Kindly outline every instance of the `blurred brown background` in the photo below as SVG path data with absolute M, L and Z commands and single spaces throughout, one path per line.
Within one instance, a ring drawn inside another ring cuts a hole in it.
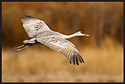
M 116 81 L 123 82 L 123 2 L 2 2 L 2 82 L 13 81 L 26 81 L 30 82 L 34 81 L 39 82 L 47 82 L 45 81 L 54 82 L 63 82 L 67 81 L 74 82 L 116 82 Z M 42 20 L 53 30 L 59 32 L 63 34 L 71 34 L 76 32 L 80 30 L 87 34 L 91 35 L 91 37 L 76 37 L 68 39 L 74 43 L 85 61 L 85 64 L 81 64 L 78 66 L 70 65 L 67 59 L 61 54 L 44 46 L 37 45 L 29 48 L 23 51 L 16 53 L 12 53 L 11 50 L 14 47 L 23 44 L 22 40 L 30 39 L 25 31 L 19 18 L 24 17 L 24 15 L 29 15 L 35 18 L 38 18 Z

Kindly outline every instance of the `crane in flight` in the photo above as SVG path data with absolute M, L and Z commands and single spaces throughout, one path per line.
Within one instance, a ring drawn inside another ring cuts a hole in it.
M 29 40 L 24 40 L 23 42 L 24 44 L 20 46 L 13 48 L 14 53 L 15 52 L 18 52 L 24 49 L 36 44 L 45 45 L 54 50 L 56 50 L 61 53 L 69 60 L 70 64 L 73 63 L 75 66 L 75 64 L 79 65 L 79 61 L 80 63 L 84 63 L 84 60 L 83 59 L 76 48 L 74 44 L 67 40 L 67 39 L 77 36 L 90 36 L 86 34 L 81 32 L 82 31 L 79 31 L 71 35 L 65 35 L 58 32 L 52 31 L 45 23 L 45 22 L 39 19 L 34 18 L 30 16 L 25 15 L 25 18 L 20 18 L 21 22 L 22 20 L 23 26 L 29 37 L 31 37 L 31 39 Z

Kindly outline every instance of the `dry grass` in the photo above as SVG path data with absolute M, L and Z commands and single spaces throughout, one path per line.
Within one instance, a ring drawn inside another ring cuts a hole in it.
M 113 41 L 108 38 L 107 38 L 101 48 L 93 47 L 86 47 L 79 49 L 81 48 L 78 49 L 85 61 L 85 64 L 81 64 L 78 66 L 70 64 L 69 64 L 68 60 L 61 54 L 48 48 L 47 49 L 43 46 L 34 46 L 23 51 L 16 53 L 12 53 L 10 49 L 7 49 L 3 48 L 2 53 L 2 81 L 5 82 L 123 82 L 123 47 L 120 45 L 116 43 L 114 45 Z

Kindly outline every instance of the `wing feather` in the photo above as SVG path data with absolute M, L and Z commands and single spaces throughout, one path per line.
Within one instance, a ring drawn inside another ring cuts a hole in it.
M 79 60 L 81 64 L 83 62 L 84 64 L 84 61 L 82 57 L 80 55 L 78 51 L 75 47 L 71 42 L 60 37 L 56 38 L 58 37 L 50 37 L 44 38 L 40 37 L 42 38 L 36 38 L 37 41 L 51 48 L 52 49 L 56 50 L 64 55 L 69 61 L 71 64 L 71 60 L 75 66 L 75 64 L 79 65 Z M 47 40 L 44 40 L 45 39 Z
M 39 19 L 34 18 L 30 16 L 26 16 L 26 18 L 21 18 L 20 20 L 22 21 L 23 25 L 23 26 L 25 30 L 28 34 L 29 37 L 35 37 L 39 32 L 46 31 L 50 31 L 51 30 L 45 23 L 45 22 Z

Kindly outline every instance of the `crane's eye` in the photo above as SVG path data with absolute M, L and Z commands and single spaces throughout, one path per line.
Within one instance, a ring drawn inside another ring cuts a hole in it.
M 80 31 L 81 34 L 84 34 L 82 33 L 84 32 Z

